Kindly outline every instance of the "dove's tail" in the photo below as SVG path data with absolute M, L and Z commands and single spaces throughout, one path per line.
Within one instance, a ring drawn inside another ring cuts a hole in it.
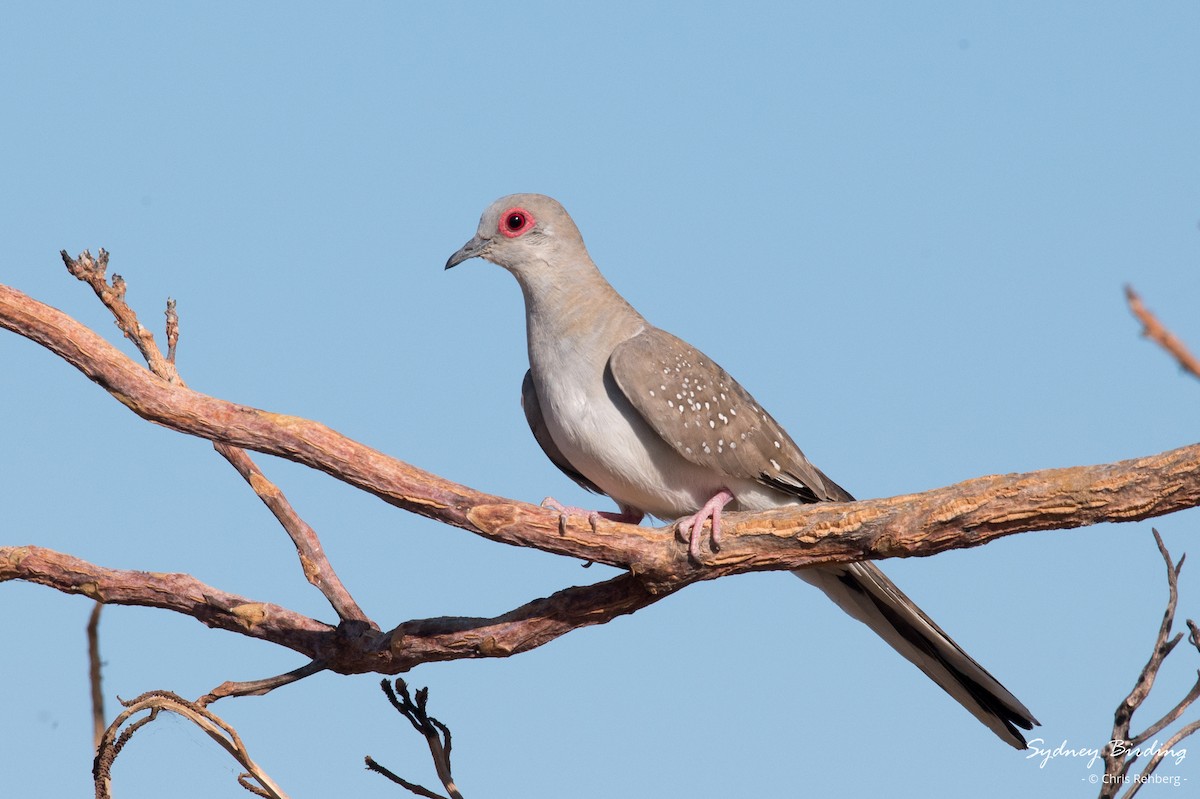
M 902 655 L 913 663 L 1002 739 L 1019 750 L 1028 746 L 1018 727 L 1028 730 L 1039 723 L 1021 702 L 963 650 L 873 564 L 863 562 L 848 565 L 797 570 L 794 574 L 825 592 L 835 603 L 853 617 L 867 625 Z

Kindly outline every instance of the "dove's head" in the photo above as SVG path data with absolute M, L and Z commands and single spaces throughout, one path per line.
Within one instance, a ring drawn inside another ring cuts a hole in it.
M 534 272 L 571 270 L 574 265 L 593 267 L 578 229 L 563 207 L 554 199 L 540 194 L 514 194 L 496 200 L 483 213 L 475 236 L 447 260 L 446 270 L 473 257 L 479 257 L 506 268 L 521 280 Z

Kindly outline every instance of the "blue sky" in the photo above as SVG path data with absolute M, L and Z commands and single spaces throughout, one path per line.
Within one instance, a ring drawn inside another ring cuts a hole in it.
M 1129 282 L 1176 332 L 1199 348 L 1200 248 L 1200 10 L 1194 3 L 782 4 L 451 4 L 27 4 L 8 12 L 1 36 L 0 279 L 117 338 L 104 309 L 59 264 L 57 250 L 106 247 L 145 323 L 158 325 L 167 295 L 180 303 L 180 369 L 192 388 L 231 400 L 320 420 L 387 453 L 473 487 L 528 501 L 591 502 L 540 456 L 516 402 L 525 360 L 520 294 L 510 276 L 483 261 L 441 271 L 493 198 L 519 190 L 553 194 L 572 212 L 601 270 L 649 319 L 702 348 L 746 384 L 824 471 L 861 498 L 919 491 L 986 474 L 1112 461 L 1192 443 L 1198 387 L 1138 335 L 1120 291 Z M 1084 759 L 1029 760 L 1003 744 L 879 641 L 791 575 L 769 573 L 700 584 L 649 609 L 512 659 L 422 666 L 410 675 L 455 733 L 456 777 L 467 796 L 873 795 L 916 779 L 927 796 L 1095 795 Z M 330 619 L 274 521 L 209 445 L 142 422 L 47 352 L 12 335 L 0 335 L 0 473 L 3 543 L 37 543 L 112 567 L 188 572 L 220 588 Z M 1018 536 L 975 550 L 882 565 L 936 620 L 1034 710 L 1049 745 L 1099 746 L 1149 651 L 1167 592 L 1148 523 Z M 532 551 L 505 548 L 408 515 L 298 466 L 257 458 L 320 535 L 343 580 L 381 625 L 432 615 L 488 615 L 611 572 Z M 31 585 L 0 585 L 0 677 L 7 687 L 0 767 L 12 796 L 87 795 L 91 764 L 83 629 L 90 603 Z M 385 705 L 372 676 L 321 675 L 267 696 L 216 704 L 291 796 L 399 794 L 360 765 L 368 753 L 414 781 L 435 782 L 420 740 Z M 262 678 L 302 664 L 293 654 L 156 610 L 109 608 L 102 629 L 109 701 L 159 687 L 196 697 L 224 680 Z M 141 732 L 115 770 L 118 795 L 241 796 L 232 767 L 198 730 L 170 720 Z M 1191 685 L 1198 656 L 1181 648 L 1164 671 L 1150 711 L 1167 709 Z M 1190 511 L 1155 522 L 1177 556 L 1193 545 L 1200 515 Z M 1200 578 L 1184 569 L 1180 616 L 1198 614 Z M 1200 753 L 1161 771 L 1200 781 Z

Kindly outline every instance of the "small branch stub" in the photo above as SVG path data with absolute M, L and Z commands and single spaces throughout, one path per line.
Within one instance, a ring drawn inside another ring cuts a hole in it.
M 1131 286 L 1126 286 L 1125 293 L 1131 311 L 1143 326 L 1142 335 L 1156 343 L 1177 361 L 1182 369 L 1196 378 L 1200 378 L 1200 362 L 1188 349 L 1181 340 L 1168 330 L 1145 306 L 1140 297 Z

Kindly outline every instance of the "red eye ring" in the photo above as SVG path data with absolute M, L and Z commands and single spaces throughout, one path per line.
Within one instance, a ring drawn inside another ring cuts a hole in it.
M 509 238 L 515 238 L 522 235 L 532 228 L 535 224 L 534 216 L 523 207 L 512 207 L 501 215 L 498 227 L 499 232 Z

